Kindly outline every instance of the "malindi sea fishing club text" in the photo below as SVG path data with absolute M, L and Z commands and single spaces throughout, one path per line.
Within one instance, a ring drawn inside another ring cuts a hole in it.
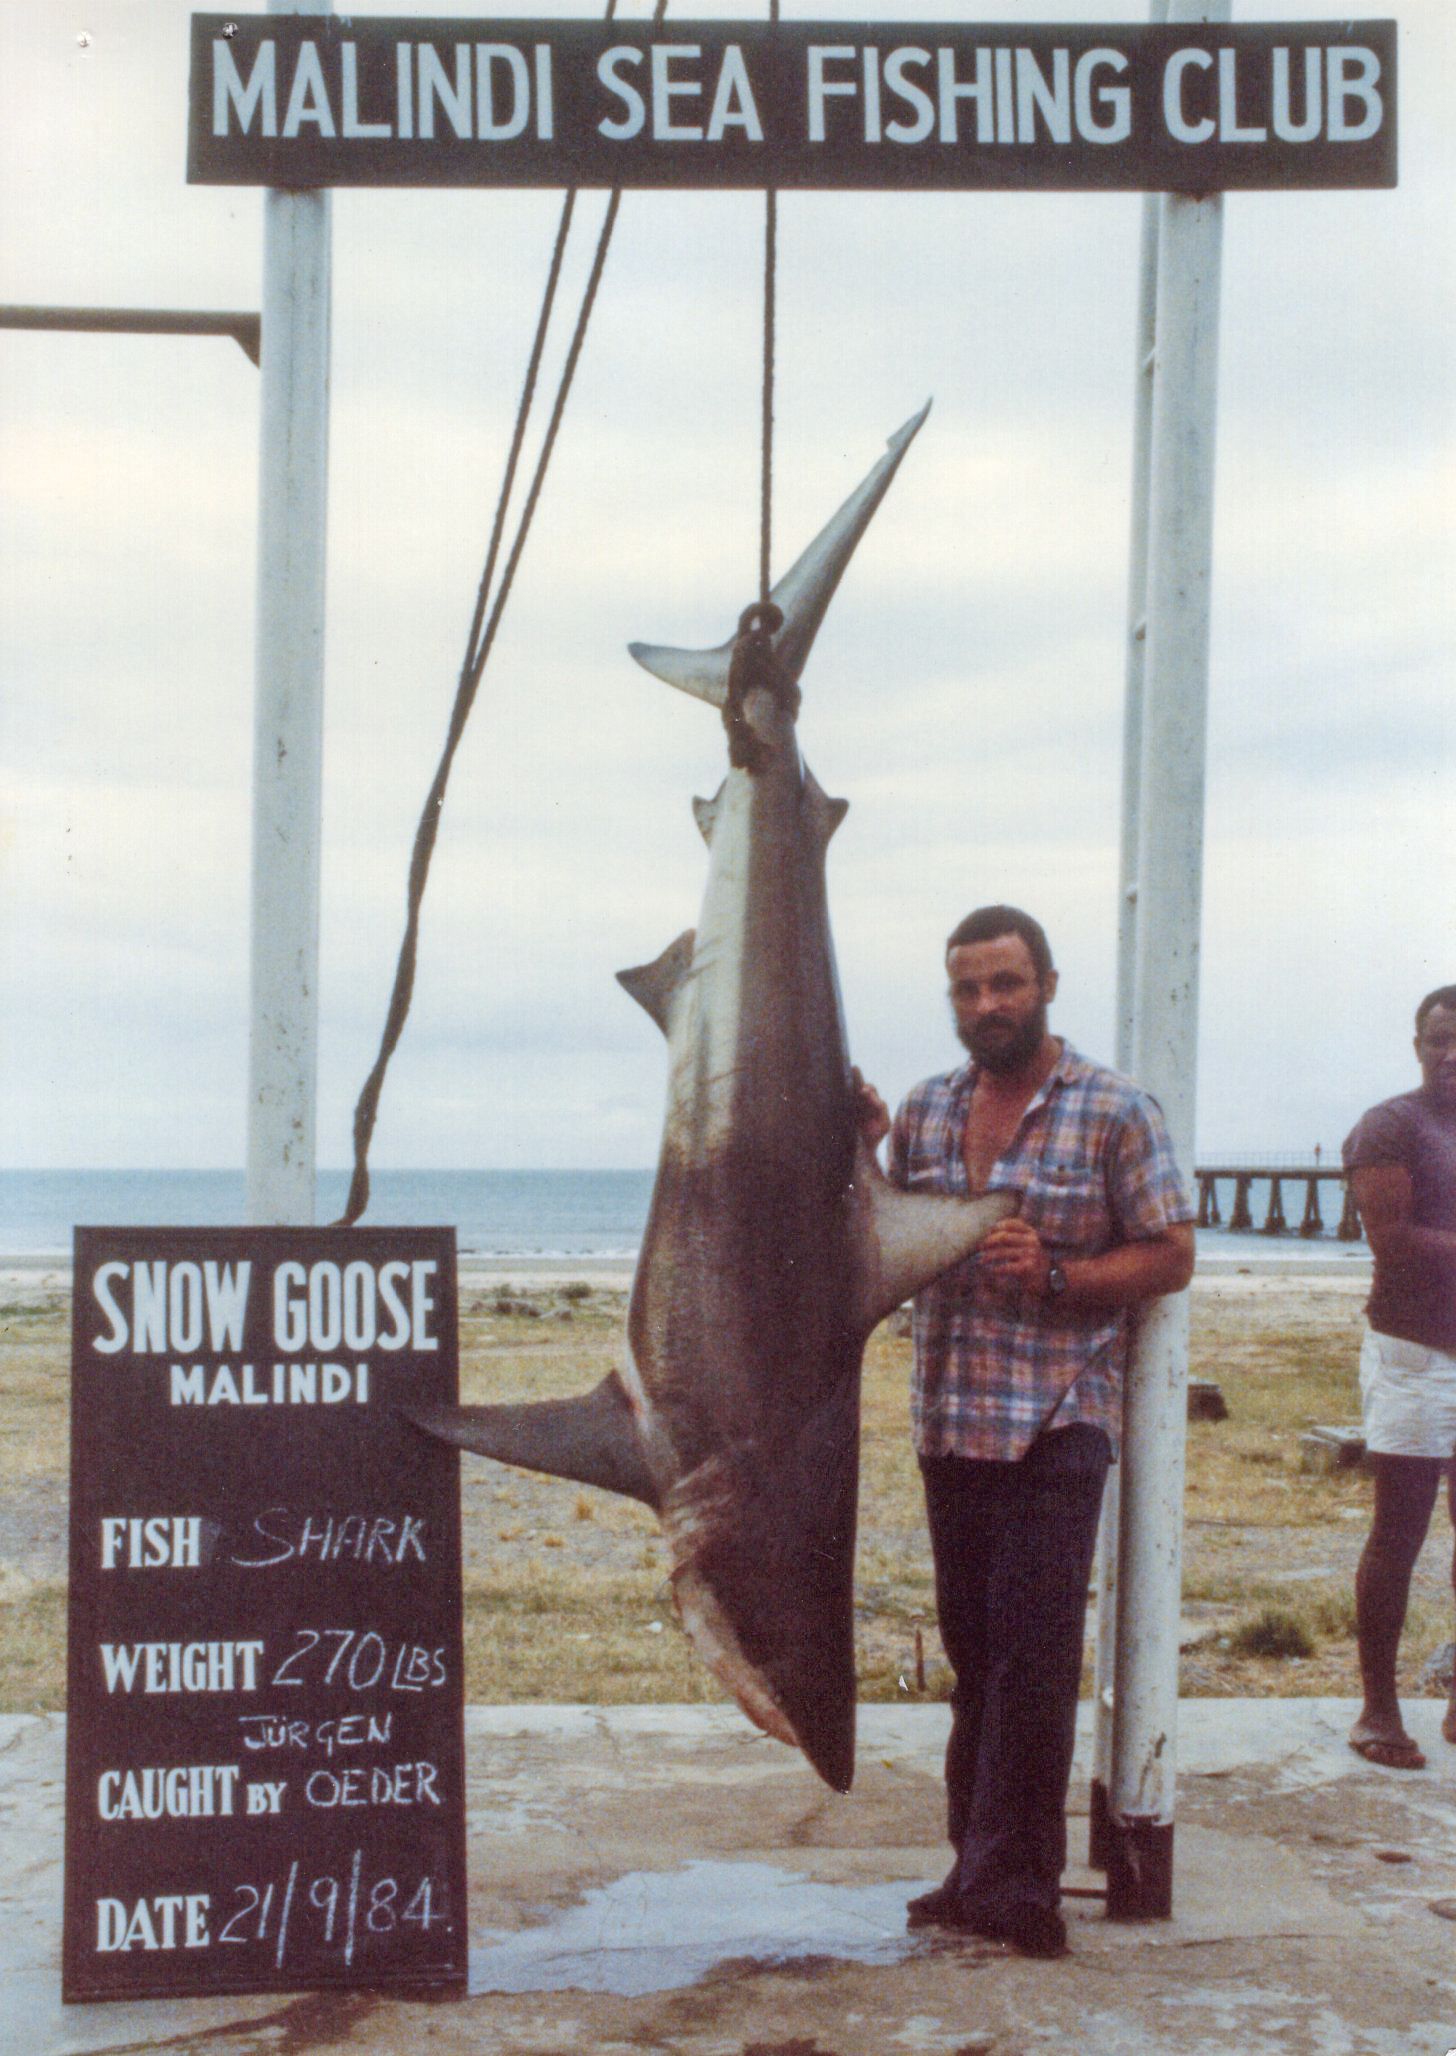
M 1113 188 L 1154 184 L 1199 191 L 1230 185 L 1371 185 L 1395 183 L 1395 24 L 1387 21 L 1205 27 L 695 22 L 671 24 L 194 16 L 189 176 L 195 181 L 284 184 L 584 184 Z
M 434 1262 L 391 1261 L 377 1267 L 365 1261 L 280 1262 L 271 1280 L 272 1341 L 280 1351 L 312 1350 L 315 1355 L 266 1363 L 186 1362 L 203 1345 L 213 1358 L 242 1349 L 253 1273 L 249 1260 L 230 1266 L 211 1259 L 202 1262 L 105 1262 L 93 1275 L 93 1296 L 106 1325 L 89 1343 L 99 1355 L 168 1356 L 171 1404 L 245 1405 L 369 1403 L 372 1367 L 364 1352 L 434 1352 L 439 1342 L 432 1329 Z M 339 1349 L 354 1357 L 353 1363 L 325 1360 L 324 1353 Z

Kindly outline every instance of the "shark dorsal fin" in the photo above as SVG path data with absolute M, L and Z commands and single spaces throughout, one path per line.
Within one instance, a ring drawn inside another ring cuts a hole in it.
M 996 1222 L 1012 1215 L 1017 1203 L 1012 1193 L 994 1193 L 975 1199 L 907 1192 L 892 1185 L 861 1141 L 857 1146 L 854 1185 L 858 1202 L 856 1274 L 859 1324 L 864 1334 L 931 1280 L 969 1254 Z
M 610 1373 L 596 1388 L 576 1397 L 510 1405 L 458 1407 L 407 1407 L 400 1410 L 420 1428 L 443 1442 L 506 1462 L 633 1497 L 656 1509 L 661 1497 L 642 1450 L 630 1404 L 615 1373 Z
M 651 963 L 617 972 L 618 982 L 647 1012 L 666 1035 L 669 1031 L 672 999 L 691 967 L 696 932 L 690 929 L 683 932 Z

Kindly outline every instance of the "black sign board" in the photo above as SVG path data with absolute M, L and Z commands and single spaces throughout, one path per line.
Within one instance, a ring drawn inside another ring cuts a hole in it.
M 454 1232 L 440 1229 L 83 1229 L 75 1243 L 64 1997 L 70 2000 L 387 1984 L 432 1985 L 464 1979 L 466 1947 L 458 1458 L 400 1417 L 403 1401 L 453 1402 L 458 1392 Z
M 748 187 L 880 189 L 1139 189 L 1205 192 L 1229 187 L 1389 187 L 1396 182 L 1396 29 L 1393 20 L 1209 25 L 643 21 L 193 15 L 188 175 L 191 182 L 277 185 Z

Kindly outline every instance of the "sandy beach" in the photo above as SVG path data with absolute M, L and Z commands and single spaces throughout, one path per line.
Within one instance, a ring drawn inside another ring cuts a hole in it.
M 1369 1288 L 1370 1262 L 1368 1250 L 1310 1255 L 1298 1247 L 1288 1246 L 1257 1258 L 1211 1256 L 1201 1259 L 1193 1289 L 1196 1296 L 1211 1293 L 1233 1299 L 1263 1300 L 1273 1293 L 1297 1299 L 1306 1289 L 1336 1283 L 1361 1296 Z M 529 1290 L 580 1281 L 599 1291 L 626 1290 L 631 1283 L 635 1259 L 628 1257 L 580 1257 L 531 1254 L 518 1257 L 465 1255 L 459 1261 L 461 1289 L 508 1282 Z M 71 1266 L 50 1256 L 0 1255 L 0 1291 L 5 1297 L 70 1290 Z

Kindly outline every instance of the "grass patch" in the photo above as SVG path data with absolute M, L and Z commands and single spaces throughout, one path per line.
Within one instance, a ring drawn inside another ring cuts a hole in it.
M 1357 1627 L 1354 1591 L 1350 1588 L 1333 1590 L 1314 1596 L 1309 1606 L 1307 1616 L 1313 1633 L 1321 1640 L 1355 1641 Z
M 1315 1651 L 1315 1640 L 1298 1615 L 1289 1609 L 1267 1604 L 1259 1613 L 1239 1623 L 1229 1638 L 1231 1647 L 1236 1655 L 1282 1659 L 1311 1657 Z
M 22 1302 L 10 1302 L 0 1317 L 0 1375 L 6 1401 L 0 1417 L 0 1481 L 50 1481 L 64 1495 L 69 1468 L 68 1433 L 69 1387 L 69 1294 L 52 1290 Z
M 27 1586 L 19 1579 L 10 1582 L 25 1588 L 0 1594 L 0 1710 L 9 1713 L 35 1713 L 63 1709 L 66 1699 L 66 1627 L 67 1593 L 64 1583 Z
M 1356 1690 L 1352 1568 L 1369 1514 L 1370 1483 L 1357 1472 L 1301 1473 L 1298 1437 L 1309 1425 L 1358 1419 L 1359 1294 L 1308 1287 L 1194 1294 L 1192 1375 L 1217 1382 L 1231 1410 L 1228 1421 L 1189 1426 L 1184 1601 L 1219 1633 L 1183 1660 L 1187 1693 L 1350 1693 Z M 724 1696 L 676 1625 L 666 1551 L 650 1515 L 632 1502 L 466 1457 L 466 1696 L 474 1702 L 693 1702 Z M 944 1697 L 950 1685 L 937 1631 L 921 1483 L 907 1425 L 911 1343 L 888 1323 L 870 1341 L 864 1364 L 856 1629 L 860 1696 L 868 1701 Z M 624 1294 L 565 1282 L 529 1291 L 510 1282 L 464 1289 L 461 1307 L 462 1398 L 469 1403 L 562 1396 L 587 1390 L 618 1360 Z M 7 1400 L 0 1426 L 0 1513 L 47 1497 L 64 1506 L 68 1467 L 68 1295 L 50 1290 L 0 1310 L 0 1369 Z M 0 1579 L 0 1709 L 27 1710 L 64 1703 L 64 1584 Z M 1402 1641 L 1402 1688 L 1449 1635 L 1449 1535 L 1437 1517 Z M 1232 1645 L 1239 1629 L 1278 1609 L 1294 1618 L 1313 1655 L 1246 1654 Z M 916 1687 L 917 1631 L 926 1681 Z
M 725 1696 L 677 1627 L 672 1600 L 660 1570 L 595 1575 L 588 1581 L 569 1565 L 535 1561 L 522 1573 L 471 1577 L 466 1584 L 464 1625 L 466 1698 L 475 1703 L 554 1702 L 586 1699 L 601 1704 L 717 1701 Z

